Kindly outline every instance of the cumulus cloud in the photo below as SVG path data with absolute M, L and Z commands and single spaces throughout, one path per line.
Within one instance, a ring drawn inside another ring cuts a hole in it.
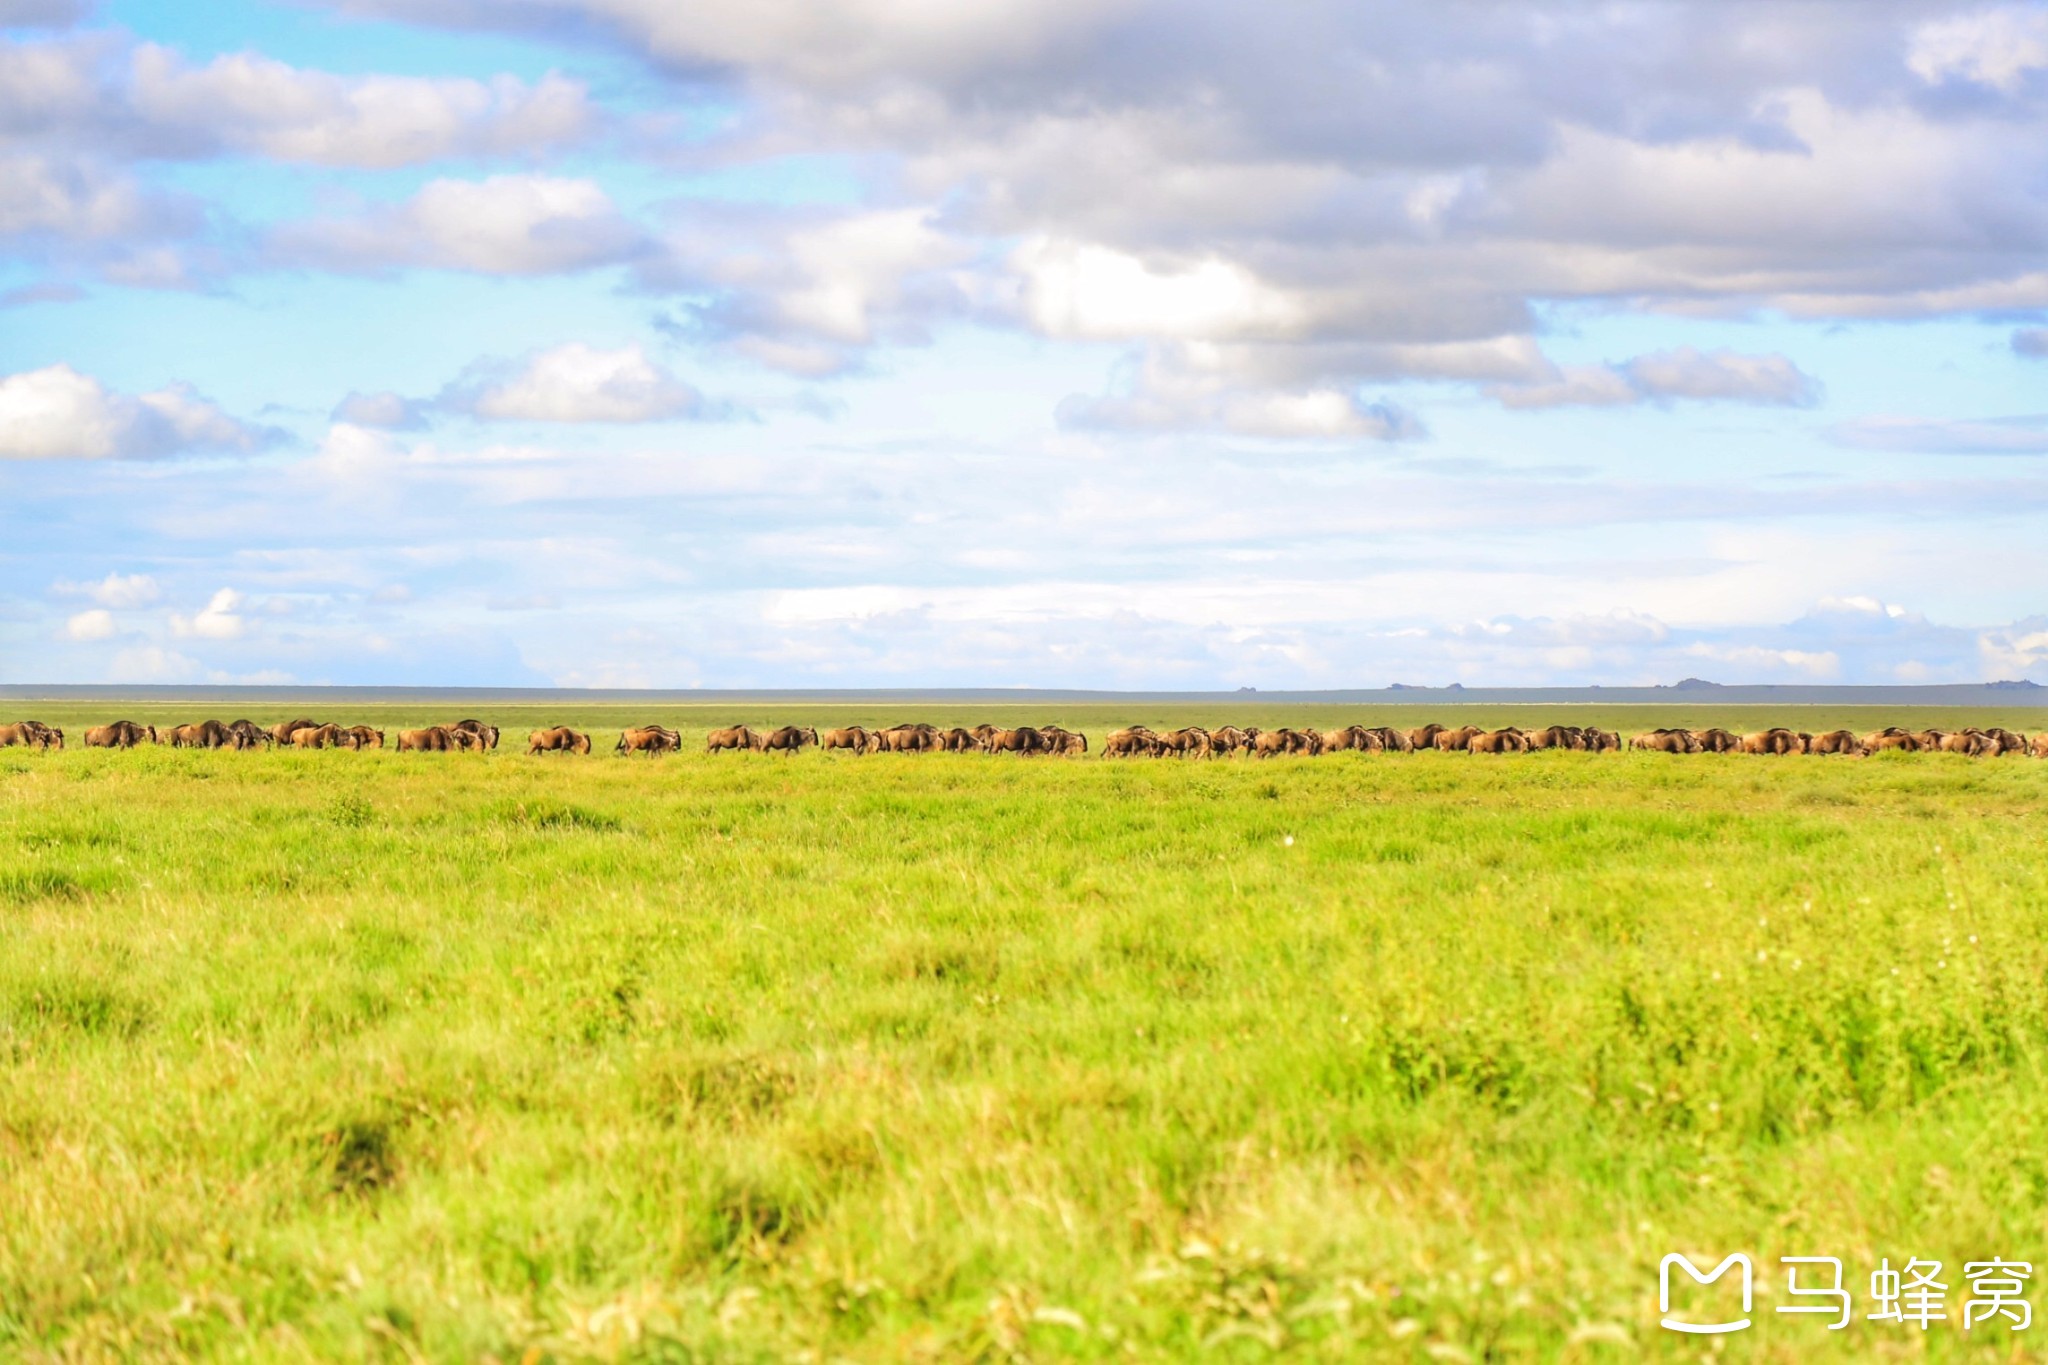
M 174 613 L 168 617 L 169 630 L 174 637 L 221 641 L 239 639 L 246 631 L 246 621 L 238 612 L 244 600 L 242 594 L 233 589 L 224 587 L 215 593 L 204 608 L 190 616 Z
M 322 165 L 392 167 L 457 156 L 489 156 L 537 151 L 579 140 L 590 132 L 596 120 L 583 85 L 551 73 L 532 85 L 504 75 L 486 81 L 370 75 L 345 77 L 298 68 L 248 52 L 220 57 L 194 68 L 172 49 L 147 43 L 136 50 L 126 92 L 135 113 L 151 129 L 196 151 L 225 150 Z
M 926 210 L 917 266 L 885 269 L 883 279 L 947 283 L 884 300 L 829 279 L 815 294 L 756 265 L 719 276 L 732 241 L 684 245 L 683 264 L 646 282 L 687 293 L 719 331 L 784 369 L 826 374 L 963 308 L 1053 337 L 1230 346 L 1239 391 L 1267 388 L 1281 405 L 1305 383 L 1260 379 L 1303 347 L 1363 364 L 1317 381 L 1340 393 L 1382 376 L 1374 367 L 1437 348 L 1529 340 L 1544 303 L 1578 301 L 1674 316 L 1778 310 L 1799 318 L 1923 317 L 2047 307 L 2048 144 L 2034 119 L 1929 93 L 1954 81 L 2023 94 L 2037 78 L 2038 6 L 1896 5 L 1589 7 L 1563 1 L 1417 8 L 1388 0 L 1296 5 L 1283 25 L 1252 9 L 1140 0 L 950 7 L 872 0 L 691 6 L 685 14 L 645 0 L 542 0 L 506 7 L 469 0 L 338 0 L 357 12 L 615 43 L 676 74 L 728 82 L 745 107 L 723 149 L 737 159 L 795 150 L 881 155 Z M 1709 398 L 1799 405 L 1816 391 L 1789 361 L 1692 354 L 1689 363 L 1538 376 L 1518 399 L 1534 404 Z M 949 253 L 972 265 L 932 270 L 921 263 Z
M 0 378 L 0 459 L 29 460 L 70 459 L 141 459 L 196 452 L 250 452 L 275 440 L 279 433 L 241 423 L 181 384 L 131 397 L 108 391 L 98 380 L 62 363 Z
M 436 179 L 400 204 L 374 207 L 352 216 L 317 219 L 287 225 L 273 234 L 273 251 L 280 261 L 351 272 L 379 273 L 406 268 L 435 268 L 491 275 L 536 275 L 576 271 L 624 261 L 642 250 L 643 237 L 593 181 L 533 174 L 507 174 L 478 180 Z
M 1819 384 L 1783 355 L 1750 356 L 1727 351 L 1702 352 L 1689 346 L 1641 356 L 1617 365 L 1562 367 L 1550 381 L 1496 386 L 1489 392 L 1509 408 L 1541 408 L 1573 405 L 1613 406 L 1682 400 L 1728 401 L 1781 406 L 1809 406 L 1819 398 Z
M 1899 416 L 1874 416 L 1837 424 L 1828 429 L 1825 437 L 1835 444 L 1870 450 L 1940 454 L 2027 455 L 2048 453 L 2048 418 L 2028 418 L 1976 421 L 1935 419 Z
M 421 404 L 390 391 L 367 393 L 352 391 L 336 406 L 331 415 L 333 421 L 354 426 L 396 430 L 414 429 L 424 424 Z
M 1921 25 L 1913 34 L 1907 62 L 1915 74 L 1931 84 L 1956 79 L 1985 85 L 2007 94 L 2015 92 L 2032 74 L 2048 70 L 2048 13 L 2035 4 L 1994 6 Z
M 638 344 L 608 351 L 572 342 L 531 355 L 517 367 L 495 379 L 465 381 L 443 397 L 440 404 L 484 419 L 569 423 L 639 423 L 699 415 L 703 402 L 698 392 L 651 359 Z
M 975 249 L 939 230 L 930 211 L 915 208 L 783 217 L 694 207 L 689 220 L 673 227 L 635 272 L 643 288 L 698 296 L 672 329 L 698 339 L 721 343 L 771 368 L 814 378 L 848 369 L 861 349 L 884 340 L 900 344 L 925 341 L 932 321 L 969 312 L 976 277 L 964 270 Z
M 95 582 L 61 581 L 53 585 L 53 591 L 61 596 L 88 599 L 105 608 L 130 609 L 149 605 L 161 599 L 161 588 L 152 576 L 144 574 L 123 575 L 112 571 L 105 579 Z
M 117 631 L 111 612 L 104 609 L 90 609 L 67 618 L 65 632 L 67 638 L 75 641 L 88 642 L 110 639 Z

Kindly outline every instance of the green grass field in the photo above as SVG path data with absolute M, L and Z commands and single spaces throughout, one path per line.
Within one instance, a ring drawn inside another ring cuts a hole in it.
M 2048 762 L 2023 759 L 1437 754 L 1201 762 L 702 754 L 710 723 L 1056 720 L 1099 735 L 1124 722 L 1415 723 L 1432 717 L 1305 708 L 1133 714 L 1086 707 L 906 711 L 491 708 L 506 743 L 490 756 L 79 750 L 87 721 L 233 719 L 224 709 L 17 706 L 72 731 L 71 751 L 0 757 L 0 1359 L 779 1360 L 2030 1360 L 2048 1328 L 1962 1327 L 1965 1262 L 2000 1258 L 2048 1267 Z M 1658 1327 L 1657 1263 L 1669 1251 L 1756 1259 L 1755 1326 L 1714 1342 Z M 1473 709 L 1474 723 L 1939 725 L 1934 712 Z M 1863 1320 L 1878 1258 L 1943 1260 L 1949 1320 L 1928 1330 Z M 1857 1306 L 1846 1331 L 1785 1314 L 1783 1255 L 1838 1255 Z M 617 727 L 649 718 L 685 729 L 682 757 L 613 758 Z M 595 730 L 591 757 L 525 757 L 525 730 L 559 720 Z M 332 718 L 394 727 L 456 717 L 362 706 Z M 2047 715 L 1970 715 L 2033 732 Z

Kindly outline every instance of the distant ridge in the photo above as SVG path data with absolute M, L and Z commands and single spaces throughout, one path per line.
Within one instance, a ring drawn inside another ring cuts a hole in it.
M 1386 688 L 1285 691 L 1126 691 L 1028 688 L 696 689 L 661 690 L 446 687 L 0 684 L 0 699 L 61 701 L 218 702 L 252 705 L 310 705 L 325 702 L 564 704 L 643 703 L 653 705 L 703 705 L 739 702 L 845 704 L 900 702 L 1018 704 L 1104 702 L 1203 703 L 1221 707 L 1301 704 L 1466 705 L 1687 704 L 1709 699 L 1716 705 L 1808 705 L 2048 707 L 2048 688 L 2026 679 L 1974 684 L 1845 686 L 1831 685 L 1727 685 L 1689 678 L 1673 686 L 1542 688 L 1427 687 L 1397 684 Z

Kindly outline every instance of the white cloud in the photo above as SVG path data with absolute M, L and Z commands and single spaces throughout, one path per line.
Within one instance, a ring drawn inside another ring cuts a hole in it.
M 1715 400 L 1786 406 L 1806 406 L 1818 400 L 1819 385 L 1782 355 L 1750 356 L 1727 351 L 1702 352 L 1686 345 L 1669 351 L 1643 355 L 1615 366 L 1564 366 L 1552 381 L 1496 386 L 1489 391 L 1509 408 L 1540 408 L 1573 405 L 1618 406 L 1650 401 Z
M 1174 263 L 1154 263 L 1102 246 L 1039 239 L 1020 248 L 1010 263 L 1023 281 L 1024 308 L 1035 326 L 1049 335 L 1098 339 L 1230 340 L 1251 337 L 1292 337 L 1302 333 L 1308 320 L 1301 304 L 1267 285 L 1242 266 L 1215 257 Z
M 220 641 L 240 638 L 245 633 L 246 621 L 237 612 L 243 601 L 242 594 L 230 588 L 222 588 L 216 592 L 205 607 L 190 617 L 174 613 L 167 620 L 173 637 Z
M 98 641 L 111 638 L 116 632 L 115 622 L 110 612 L 104 609 L 92 609 L 70 616 L 66 623 L 66 635 L 70 640 L 85 642 Z
M 1923 25 L 1913 35 L 1907 65 L 1930 85 L 1955 78 L 1988 86 L 2005 93 L 2014 93 L 2031 73 L 2048 70 L 2048 11 L 2036 4 L 1996 6 Z
M 377 272 L 410 267 L 447 269 L 494 275 L 534 275 L 574 271 L 622 261 L 641 250 L 642 234 L 619 214 L 609 197 L 592 180 L 512 173 L 478 180 L 436 179 L 403 203 L 371 209 L 355 216 L 311 220 L 285 226 L 273 238 L 274 250 L 284 261 L 320 265 L 335 270 Z
M 274 435 L 235 420 L 182 384 L 132 397 L 110 392 L 96 379 L 61 363 L 44 368 L 0 378 L 0 460 L 146 458 L 196 451 L 253 451 Z
M 1255 437 L 1391 441 L 1418 439 L 1425 433 L 1418 419 L 1394 404 L 1368 401 L 1358 392 L 1319 386 L 1286 388 L 1242 383 L 1204 347 L 1161 347 L 1148 350 L 1126 391 L 1099 395 L 1071 395 L 1060 403 L 1057 416 L 1062 426 L 1082 430 L 1171 432 L 1205 430 Z
M 128 238 L 189 225 L 189 212 L 165 197 L 147 192 L 131 178 L 110 171 L 92 161 L 0 148 L 0 235 L 46 234 L 57 237 L 96 240 Z
M 581 343 L 570 343 L 534 354 L 504 379 L 475 385 L 444 401 L 483 419 L 571 423 L 637 423 L 687 417 L 698 411 L 702 400 L 696 391 L 652 360 L 638 344 L 606 351 Z
M 596 119 L 580 84 L 550 73 L 534 86 L 504 75 L 484 81 L 375 75 L 348 77 L 301 69 L 251 53 L 221 56 L 196 69 L 171 49 L 145 43 L 134 52 L 128 95 L 137 113 L 150 124 L 223 147 L 289 161 L 342 166 L 393 167 L 457 156 L 484 156 L 533 151 L 578 140 L 590 131 Z
M 114 683 L 153 684 L 169 684 L 193 681 L 202 675 L 199 664 L 189 657 L 156 645 L 138 645 L 117 651 L 108 668 L 107 681 Z
M 152 604 L 162 597 L 160 586 L 151 575 L 109 573 L 105 579 L 97 582 L 75 582 L 61 581 L 53 585 L 53 591 L 62 596 L 87 598 L 103 607 L 118 609 L 131 609 Z
M 2037 418 L 1969 421 L 1895 416 L 1872 416 L 1838 424 L 1827 429 L 1826 437 L 1835 444 L 1872 450 L 1945 454 L 2019 455 L 2048 454 L 2048 420 Z
M 691 307 L 686 331 L 726 344 L 759 363 L 794 374 L 819 376 L 850 368 L 852 352 L 880 341 L 914 342 L 926 339 L 929 322 L 966 311 L 977 276 L 962 270 L 975 248 L 937 229 L 928 210 L 911 208 L 822 215 L 802 214 L 780 221 L 753 213 L 723 214 L 695 205 L 691 219 L 673 229 L 637 272 L 645 288 L 710 296 Z
M 369 393 L 351 391 L 336 407 L 331 414 L 332 421 L 356 426 L 396 430 L 413 429 L 423 424 L 420 405 L 394 392 L 384 391 Z

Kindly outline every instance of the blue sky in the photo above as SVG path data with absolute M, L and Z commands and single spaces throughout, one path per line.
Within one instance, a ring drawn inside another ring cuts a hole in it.
M 1008 685 L 1273 689 L 1421 683 L 1934 682 L 2048 675 L 2048 5 L 2032 4 L 1300 4 L 1279 25 L 1265 7 L 1149 0 L 707 0 L 342 0 L 194 5 L 0 1 L 0 681 L 723 686 Z

